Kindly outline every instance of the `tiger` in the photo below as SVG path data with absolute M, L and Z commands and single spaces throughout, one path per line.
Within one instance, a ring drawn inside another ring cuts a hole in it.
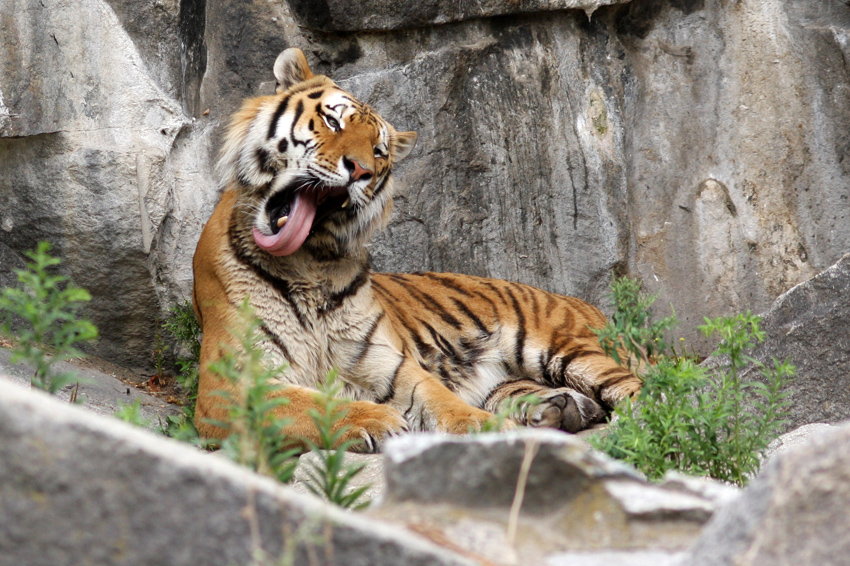
M 219 166 L 224 188 L 214 212 L 203 229 L 193 260 L 193 305 L 202 329 L 199 386 L 195 416 L 198 431 L 207 438 L 226 438 L 228 414 L 221 392 L 235 394 L 235 386 L 210 369 L 210 365 L 239 345 L 231 330 L 238 320 L 240 303 L 248 301 L 260 322 L 262 356 L 268 367 L 288 367 L 274 379 L 283 387 L 269 395 L 289 400 L 275 408 L 275 415 L 288 423 L 281 433 L 303 446 L 318 443 L 318 430 L 309 415 L 318 408 L 317 389 L 334 370 L 346 408 L 336 425 L 340 442 L 364 452 L 380 451 L 387 438 L 411 431 L 435 431 L 459 435 L 482 429 L 505 402 L 513 401 L 514 412 L 505 426 L 551 427 L 574 433 L 603 420 L 617 402 L 640 391 L 641 379 L 602 351 L 594 331 L 607 323 L 602 311 L 578 298 L 563 296 L 515 282 L 451 273 L 372 273 L 366 243 L 388 223 L 393 205 L 393 166 L 411 153 L 418 137 L 414 131 L 400 131 L 325 75 L 313 74 L 301 49 L 289 48 L 280 53 L 274 64 L 276 94 L 247 99 L 230 120 L 220 153 Z M 537 403 L 523 402 L 533 395 Z

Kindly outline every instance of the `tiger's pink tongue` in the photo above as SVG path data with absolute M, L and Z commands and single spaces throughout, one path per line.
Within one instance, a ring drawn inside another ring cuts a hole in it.
M 255 242 L 260 248 L 274 256 L 287 256 L 298 250 L 309 235 L 316 214 L 318 194 L 314 191 L 298 192 L 295 198 L 286 224 L 275 234 L 268 236 L 259 231 L 255 226 L 253 233 Z

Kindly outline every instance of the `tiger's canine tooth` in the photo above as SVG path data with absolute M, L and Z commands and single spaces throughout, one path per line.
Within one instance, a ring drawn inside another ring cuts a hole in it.
M 277 227 L 280 228 L 287 222 L 289 217 L 287 216 L 281 216 L 277 221 Z
M 348 207 L 350 203 L 350 198 L 347 198 L 341 206 L 343 209 Z

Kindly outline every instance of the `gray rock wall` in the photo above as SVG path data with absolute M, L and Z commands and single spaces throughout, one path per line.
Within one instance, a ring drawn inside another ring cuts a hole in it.
M 95 295 L 88 313 L 103 331 L 98 353 L 128 364 L 148 364 L 157 317 L 172 301 L 190 296 L 192 252 L 219 193 L 212 167 L 222 128 L 243 97 L 272 91 L 271 67 L 277 52 L 288 46 L 301 46 L 316 71 L 330 74 L 401 128 L 419 131 L 419 145 L 399 168 L 397 206 L 389 227 L 371 246 L 377 270 L 446 270 L 513 279 L 605 304 L 610 272 L 635 274 L 685 321 L 688 343 L 705 347 L 693 328 L 705 317 L 766 308 L 777 295 L 828 266 L 850 248 L 848 59 L 849 6 L 837 0 L 674 0 L 507 2 L 363 2 L 345 19 L 340 1 L 80 0 L 72 6 L 54 1 L 7 0 L 0 7 L 0 17 L 10 34 L 0 50 L 0 241 L 19 252 L 45 238 L 53 241 L 75 281 Z

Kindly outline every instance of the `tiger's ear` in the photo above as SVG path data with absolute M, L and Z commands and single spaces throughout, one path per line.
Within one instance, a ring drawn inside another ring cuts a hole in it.
M 275 62 L 273 70 L 277 83 L 276 91 L 279 93 L 289 89 L 296 84 L 308 80 L 314 76 L 310 69 L 305 56 L 301 50 L 297 48 L 288 48 L 280 53 Z
M 416 143 L 418 135 L 413 131 L 408 131 L 404 132 L 393 132 L 390 137 L 392 154 L 395 161 L 400 161 L 409 155 Z

